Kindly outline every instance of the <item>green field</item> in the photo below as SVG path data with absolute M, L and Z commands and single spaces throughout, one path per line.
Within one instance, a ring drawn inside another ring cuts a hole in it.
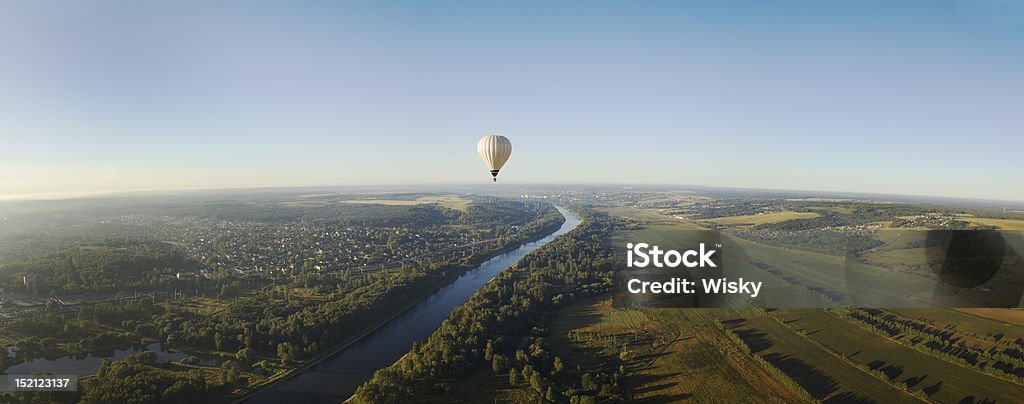
M 630 310 L 614 309 L 608 300 L 591 299 L 573 305 L 561 311 L 555 319 L 546 338 L 553 353 L 587 369 L 598 369 L 604 362 L 603 357 L 618 355 L 622 341 L 630 341 L 629 355 L 625 384 L 633 399 L 642 402 L 661 402 L 691 400 L 695 402 L 740 402 L 754 396 L 766 402 L 793 402 L 799 400 L 799 396 L 771 376 L 757 363 L 725 338 L 722 330 L 715 325 L 720 317 L 733 317 L 736 311 L 727 309 L 662 309 Z
M 990 226 L 994 226 L 1001 230 L 1024 230 L 1024 220 L 1014 219 L 1008 219 L 986 218 L 962 216 L 958 218 L 964 220 L 974 223 Z
M 1009 382 L 939 358 L 901 344 L 823 310 L 791 310 L 778 312 L 780 317 L 788 326 L 801 331 L 807 337 L 856 363 L 880 370 L 896 383 L 904 383 L 914 390 L 927 389 L 929 397 L 940 402 L 960 402 L 968 397 L 976 401 L 987 399 L 999 402 L 1016 402 L 1024 392 L 1024 386 Z
M 811 212 L 802 212 L 785 211 L 781 212 L 767 213 L 748 215 L 720 217 L 712 219 L 702 220 L 704 222 L 711 222 L 719 225 L 732 226 L 752 226 L 764 224 L 779 223 L 796 219 L 813 218 L 820 217 L 819 214 Z
M 1015 326 L 1024 327 L 1024 310 L 1019 308 L 1015 309 L 974 308 L 966 308 L 964 309 L 958 309 L 958 311 L 970 314 L 976 316 L 997 321 L 1005 326 Z
M 1024 391 L 1024 387 L 927 354 L 888 339 L 824 310 L 802 309 L 779 310 L 769 315 L 757 310 L 707 309 L 660 309 L 628 310 L 616 309 L 606 300 L 591 299 L 562 310 L 555 318 L 546 337 L 553 353 L 585 367 L 600 367 L 603 358 L 617 351 L 619 340 L 610 337 L 643 335 L 643 341 L 669 341 L 663 345 L 647 349 L 629 365 L 626 383 L 635 400 L 657 402 L 680 400 L 735 402 L 754 395 L 767 402 L 778 400 L 794 401 L 798 397 L 747 357 L 712 324 L 723 320 L 748 343 L 753 351 L 801 384 L 817 399 L 827 402 L 846 402 L 868 400 L 878 402 L 922 402 L 926 398 L 940 402 L 960 402 L 965 399 L 1011 402 Z M 900 313 L 951 322 L 964 330 L 984 331 L 987 327 L 1003 327 L 996 321 L 974 319 L 969 315 L 937 309 L 905 309 Z M 582 342 L 569 337 L 574 333 L 603 336 Z
M 891 228 L 876 232 L 877 238 L 886 244 L 862 253 L 859 257 L 870 263 L 891 268 L 922 269 L 927 263 L 926 249 L 923 247 L 927 231 L 902 228 Z
M 642 209 L 626 207 L 609 207 L 599 209 L 609 214 L 635 221 L 647 224 L 662 224 L 675 225 L 680 223 L 679 219 L 652 209 Z M 693 225 L 690 227 L 694 229 L 699 229 L 699 226 Z
M 860 369 L 846 362 L 840 357 L 820 346 L 809 342 L 805 336 L 767 316 L 758 316 L 744 319 L 733 328 L 757 355 L 761 356 L 805 387 L 815 399 L 824 401 L 849 402 L 865 399 L 883 403 L 904 403 L 919 402 L 919 399 Z

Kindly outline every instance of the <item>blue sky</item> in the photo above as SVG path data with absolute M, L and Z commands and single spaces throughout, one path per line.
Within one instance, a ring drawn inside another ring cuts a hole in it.
M 474 153 L 477 138 L 495 132 L 510 137 L 515 149 L 499 180 L 509 183 L 655 183 L 946 196 L 1024 201 L 1024 1 L 988 1 L 776 2 L 649 1 L 641 2 L 159 2 L 0 2 L 0 196 L 155 189 L 268 186 L 485 183 L 490 176 Z

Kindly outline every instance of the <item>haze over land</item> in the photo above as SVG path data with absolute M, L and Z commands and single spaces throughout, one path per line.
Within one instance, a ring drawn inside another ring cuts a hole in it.
M 227 4 L 133 4 L 12 2 L 0 5 L 0 46 L 6 52 L 0 78 L 0 195 L 74 194 L 132 190 L 275 186 L 442 184 L 487 182 L 488 176 L 472 150 L 477 138 L 495 132 L 511 137 L 515 150 L 501 177 L 503 183 L 591 183 L 676 184 L 922 195 L 1024 201 L 1020 107 L 1024 104 L 1022 6 L 1006 2 L 881 2 L 844 5 L 809 3 L 770 6 L 758 3 L 476 4 L 433 2 L 247 5 L 244 13 Z

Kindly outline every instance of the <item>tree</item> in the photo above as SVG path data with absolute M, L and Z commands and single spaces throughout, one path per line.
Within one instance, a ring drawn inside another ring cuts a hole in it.
M 236 358 L 242 363 L 247 363 L 251 362 L 254 358 L 254 352 L 249 348 L 243 348 L 236 353 Z
M 220 369 L 220 378 L 222 384 L 231 384 L 236 382 L 238 377 L 238 372 L 235 365 L 234 361 L 225 361 L 222 365 Z
M 533 372 L 529 380 L 532 388 L 539 393 L 542 391 L 543 385 L 543 380 L 542 380 L 539 372 Z
M 494 353 L 494 350 L 493 341 L 489 339 L 486 343 L 484 358 L 487 361 L 491 361 Z
M 524 351 L 520 350 L 516 350 L 516 362 L 519 364 L 526 363 L 529 359 Z
M 503 373 L 507 367 L 507 358 L 500 354 L 494 354 L 492 360 L 492 370 L 497 374 Z
M 515 386 L 518 382 L 518 380 L 517 376 L 519 373 L 513 367 L 509 373 L 509 383 L 511 386 Z
M 289 342 L 283 342 L 277 345 L 277 353 L 282 362 L 287 362 L 295 360 L 295 352 L 294 345 Z

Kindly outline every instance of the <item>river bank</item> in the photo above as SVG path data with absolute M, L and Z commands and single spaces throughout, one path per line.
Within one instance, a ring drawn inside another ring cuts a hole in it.
M 287 399 L 301 398 L 303 402 L 337 402 L 345 398 L 377 369 L 388 365 L 407 351 L 412 342 L 423 338 L 439 325 L 455 306 L 461 303 L 496 274 L 513 264 L 528 253 L 576 227 L 580 221 L 572 212 L 560 207 L 556 207 L 565 219 L 554 231 L 517 245 L 501 248 L 503 252 L 484 260 L 477 267 L 453 274 L 439 286 L 411 299 L 410 303 L 403 306 L 369 328 L 306 364 L 283 375 L 275 376 L 257 390 L 246 395 L 235 402 L 271 402 Z M 359 354 L 350 353 L 349 348 L 358 348 Z M 338 392 L 345 389 L 349 390 L 342 395 Z M 372 339 L 381 343 L 375 345 Z M 376 337 L 368 338 L 376 333 Z

